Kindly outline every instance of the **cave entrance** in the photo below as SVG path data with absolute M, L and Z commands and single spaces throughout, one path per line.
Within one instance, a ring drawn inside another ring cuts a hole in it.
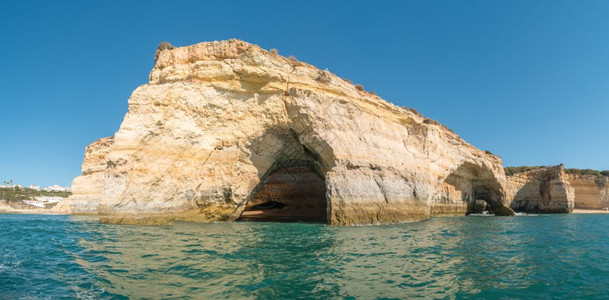
M 493 207 L 492 208 L 493 200 L 493 193 L 496 193 L 496 191 L 491 192 L 489 189 L 492 184 L 490 185 L 484 180 L 477 179 L 470 181 L 471 189 L 470 198 L 465 200 L 468 204 L 467 210 L 467 214 L 494 214 Z
M 502 201 L 505 197 L 503 190 L 500 184 L 494 176 L 491 170 L 469 163 L 464 163 L 450 174 L 444 181 L 442 190 L 447 192 L 438 194 L 438 202 L 443 203 L 460 204 L 466 215 L 474 213 L 482 213 L 486 212 L 498 215 L 512 215 L 513 211 L 505 206 Z
M 274 171 L 261 182 L 251 198 L 248 202 L 239 220 L 244 221 L 279 221 L 288 222 L 303 221 L 326 222 L 327 218 L 326 184 L 323 178 L 316 172 L 312 168 L 304 166 L 297 166 L 293 167 L 280 167 Z

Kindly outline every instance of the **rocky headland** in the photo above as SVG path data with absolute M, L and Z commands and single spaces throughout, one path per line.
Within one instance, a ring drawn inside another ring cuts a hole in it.
M 568 173 L 567 178 L 574 190 L 575 196 L 574 209 L 591 209 L 596 210 L 609 208 L 609 176 L 601 176 L 589 174 L 582 174 L 574 172 L 575 173 Z
M 72 213 L 100 214 L 103 221 L 121 223 L 160 224 L 175 220 L 220 221 L 237 220 L 244 213 L 262 218 L 317 218 L 333 225 L 374 224 L 418 221 L 437 215 L 465 215 L 473 211 L 477 200 L 487 202 L 496 215 L 513 215 L 507 195 L 508 184 L 500 158 L 472 146 L 446 127 L 411 110 L 396 106 L 331 73 L 239 40 L 228 40 L 175 48 L 164 42 L 158 49 L 148 83 L 137 88 L 128 100 L 129 109 L 118 131 L 113 137 L 99 140 L 87 147 L 81 175 L 74 180 L 69 201 Z
M 566 169 L 563 165 L 548 167 L 526 167 L 506 168 L 507 178 L 507 197 L 515 211 L 549 213 L 566 213 L 571 212 L 575 209 L 590 210 L 598 210 L 609 208 L 609 176 L 593 170 Z
M 507 177 L 508 180 L 507 197 L 511 202 L 511 208 L 519 212 L 552 213 L 565 213 L 572 212 L 574 206 L 575 194 L 573 189 L 566 177 L 564 166 L 560 165 L 552 167 L 540 167 L 532 170 L 519 173 Z

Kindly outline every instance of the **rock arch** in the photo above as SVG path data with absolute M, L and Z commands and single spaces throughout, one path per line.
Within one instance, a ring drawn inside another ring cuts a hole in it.
M 506 196 L 503 186 L 491 169 L 469 162 L 465 162 L 458 167 L 452 170 L 440 185 L 438 191 L 435 195 L 431 205 L 432 215 L 457 215 L 470 214 L 476 211 L 476 202 L 481 200 L 487 203 L 496 215 L 513 215 L 514 213 L 505 203 Z
M 418 221 L 440 214 L 467 214 L 470 196 L 485 198 L 498 214 L 508 214 L 512 211 L 504 208 L 505 179 L 500 158 L 470 145 L 446 127 L 411 110 L 390 103 L 330 73 L 239 40 L 228 40 L 174 48 L 160 47 L 148 84 L 136 88 L 129 100 L 129 109 L 103 160 L 91 151 L 85 159 L 82 178 L 74 181 L 73 190 L 82 192 L 71 199 L 73 213 L 83 213 L 91 206 L 110 223 L 145 223 L 153 219 L 211 222 L 236 220 L 267 183 L 279 177 L 305 171 L 311 180 L 324 181 L 328 223 L 333 225 L 382 224 Z M 87 173 L 89 161 L 100 161 L 95 177 Z
M 240 203 L 230 219 L 292 221 L 308 220 L 328 222 L 329 204 L 326 195 L 327 191 L 326 174 L 329 166 L 313 148 L 309 143 L 303 142 L 296 131 L 288 127 L 275 127 L 266 131 L 260 138 L 255 140 L 250 144 L 251 160 L 258 171 L 259 180 L 244 201 Z

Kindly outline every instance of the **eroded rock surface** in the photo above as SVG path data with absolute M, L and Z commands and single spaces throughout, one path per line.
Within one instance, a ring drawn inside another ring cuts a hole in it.
M 584 175 L 576 174 L 567 174 L 567 178 L 574 190 L 575 196 L 575 208 L 584 209 L 600 209 L 609 208 L 609 177 L 605 176 Z
M 72 182 L 72 195 L 57 208 L 63 211 L 70 211 L 83 214 L 94 214 L 98 213 L 99 205 L 104 193 L 105 181 L 105 177 L 108 161 L 108 154 L 113 143 L 113 137 L 105 137 L 94 142 L 85 149 L 85 157 L 81 167 L 82 171 L 82 175 L 75 178 Z
M 518 212 L 547 213 L 565 213 L 572 212 L 575 205 L 576 197 L 575 192 L 568 179 L 563 165 L 559 165 L 552 167 L 542 167 L 529 171 L 515 174 L 507 177 L 508 182 L 507 187 L 507 197 L 511 202 L 511 207 Z
M 96 208 L 109 221 L 128 223 L 139 217 L 149 221 L 151 217 L 204 220 L 236 220 L 252 201 L 263 202 L 265 186 L 270 180 L 276 185 L 299 185 L 298 173 L 283 171 L 305 168 L 307 176 L 315 175 L 325 184 L 326 221 L 335 225 L 392 223 L 422 220 L 433 215 L 464 215 L 479 200 L 485 200 L 498 215 L 513 215 L 505 195 L 506 181 L 500 158 L 471 146 L 447 128 L 406 109 L 398 107 L 332 74 L 296 60 L 286 58 L 239 40 L 228 40 L 175 48 L 164 44 L 158 51 L 148 84 L 138 87 L 129 98 L 129 110 L 113 140 L 99 141 L 88 148 L 82 175 L 74 180 L 73 212 L 90 212 Z M 281 182 L 270 178 L 278 171 L 295 177 Z M 285 197 L 306 199 L 319 194 L 296 195 L 297 186 Z M 107 154 L 105 161 L 93 148 Z

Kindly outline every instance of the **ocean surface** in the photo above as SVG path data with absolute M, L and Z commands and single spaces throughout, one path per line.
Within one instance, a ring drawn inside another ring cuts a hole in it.
M 202 224 L 180 223 L 170 227 L 111 225 L 101 224 L 94 218 L 41 215 L 0 215 L 0 299 L 44 299 L 73 298 L 94 299 L 161 298 L 236 298 L 257 299 L 280 298 L 284 299 L 339 298 L 349 299 L 426 298 L 542 299 L 609 298 L 609 215 L 576 215 L 572 214 L 507 217 L 474 217 L 437 218 L 417 223 L 387 226 L 339 227 L 308 223 L 254 223 Z

